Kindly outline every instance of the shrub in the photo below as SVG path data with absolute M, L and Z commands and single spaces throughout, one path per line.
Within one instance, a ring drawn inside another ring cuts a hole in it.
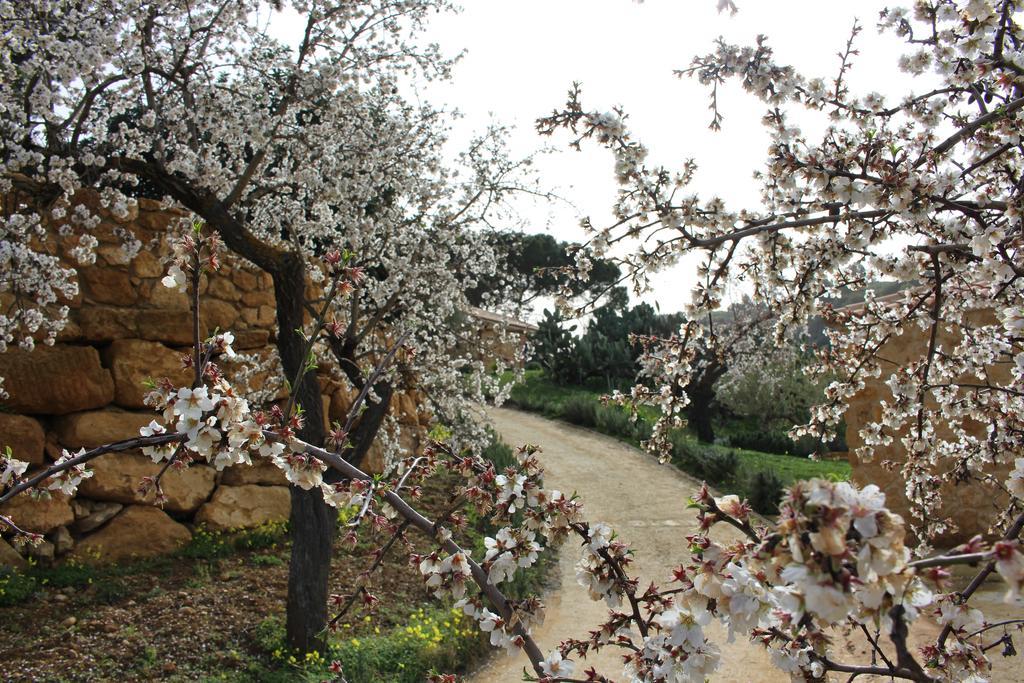
M 709 447 L 705 447 L 701 455 L 703 462 L 704 477 L 710 483 L 716 485 L 735 480 L 740 461 L 738 454 L 734 450 Z
M 620 407 L 613 405 L 596 407 L 595 423 L 598 430 L 604 433 L 616 436 L 622 436 L 628 438 L 632 438 L 635 432 L 633 423 L 630 420 L 629 414 Z
M 271 618 L 260 622 L 253 631 L 254 643 L 279 667 L 292 669 L 294 673 L 287 680 L 322 680 L 330 660 L 338 660 L 342 665 L 345 678 L 350 683 L 369 683 L 379 681 L 394 683 L 419 683 L 432 671 L 460 671 L 487 650 L 486 645 L 472 621 L 458 609 L 425 610 L 421 608 L 409 615 L 407 623 L 386 633 L 355 635 L 332 641 L 327 657 L 307 656 L 304 660 L 288 653 L 284 645 L 284 631 L 281 619 Z M 265 680 L 278 680 L 270 676 L 261 678 Z
M 273 521 L 264 523 L 254 528 L 238 532 L 233 541 L 234 547 L 238 550 L 262 550 L 274 548 L 288 535 L 288 521 Z
M 739 448 L 770 453 L 797 455 L 805 457 L 816 450 L 816 441 L 812 438 L 806 437 L 794 442 L 783 430 L 763 429 L 742 426 L 730 430 L 727 434 L 729 445 Z
M 670 434 L 670 440 L 672 444 L 672 458 L 675 465 L 684 471 L 698 478 L 703 478 L 703 462 L 700 456 L 703 448 L 700 444 L 690 439 L 681 431 L 676 431 Z
M 597 415 L 599 411 L 599 406 L 593 399 L 583 396 L 569 398 L 563 405 L 560 412 L 560 416 L 568 422 L 582 426 L 591 427 L 597 426 L 601 429 L 597 421 Z
M 499 473 L 508 467 L 515 465 L 515 459 L 513 450 L 510 446 L 503 442 L 493 430 L 488 429 L 489 435 L 491 440 L 487 447 L 483 449 L 481 455 L 484 460 L 491 462 Z
M 6 567 L 0 567 L 0 607 L 5 607 L 15 605 L 25 601 L 32 597 L 39 586 L 35 578 Z
M 85 586 L 93 583 L 102 578 L 103 574 L 110 573 L 110 570 L 102 571 L 96 567 L 83 564 L 72 559 L 51 567 L 36 567 L 30 571 L 44 584 L 57 588 Z
M 748 501 L 754 510 L 762 514 L 774 515 L 778 512 L 779 503 L 783 495 L 784 486 L 781 480 L 774 472 L 767 470 L 755 472 L 751 479 L 749 487 L 750 491 Z
M 639 441 L 645 441 L 651 438 L 653 431 L 653 427 L 651 423 L 639 416 L 633 426 L 635 438 Z
M 193 559 L 215 559 L 224 557 L 232 553 L 232 547 L 227 541 L 224 534 L 208 530 L 200 525 L 195 531 L 190 542 L 179 551 L 181 556 Z

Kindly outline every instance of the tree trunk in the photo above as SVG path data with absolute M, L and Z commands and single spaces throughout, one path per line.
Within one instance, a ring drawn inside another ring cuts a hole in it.
M 325 629 L 327 621 L 328 581 L 337 516 L 335 509 L 325 503 L 319 489 L 305 491 L 292 485 L 291 499 L 290 533 L 292 545 L 289 575 L 286 615 L 286 640 L 289 647 L 303 653 L 314 651 L 326 652 Z M 302 260 L 297 256 L 289 254 L 279 270 L 273 273 L 278 322 L 277 345 L 285 375 L 291 382 L 305 361 L 303 354 L 305 341 L 294 331 L 303 327 L 305 276 Z M 305 415 L 304 425 L 298 436 L 309 443 L 320 446 L 324 443 L 325 432 L 319 383 L 315 372 L 308 372 L 293 389 Z
M 701 442 L 713 443 L 715 437 L 713 423 L 714 410 L 713 405 L 716 396 L 715 384 L 725 370 L 725 365 L 718 363 L 710 363 L 698 376 L 694 377 L 686 389 L 690 402 L 686 410 L 687 419 Z
M 709 398 L 691 395 L 691 402 L 687 409 L 687 420 L 696 433 L 699 440 L 703 442 L 713 443 L 715 437 L 712 419 L 712 412 Z

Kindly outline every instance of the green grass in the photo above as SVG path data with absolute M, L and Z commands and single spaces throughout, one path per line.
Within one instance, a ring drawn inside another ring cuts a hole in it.
M 673 464 L 727 493 L 735 493 L 757 503 L 758 511 L 769 514 L 774 512 L 782 488 L 796 481 L 814 478 L 849 480 L 851 469 L 847 460 L 815 460 L 802 456 L 778 454 L 699 442 L 691 433 L 680 431 L 672 434 Z M 626 409 L 600 403 L 601 392 L 582 387 L 558 386 L 546 379 L 541 371 L 526 371 L 523 381 L 511 388 L 510 403 L 519 408 L 594 429 L 634 445 L 649 437 L 651 428 L 660 413 L 654 407 L 641 406 L 636 422 L 628 420 Z
M 277 618 L 266 619 L 258 624 L 253 633 L 254 645 L 264 654 L 265 662 L 253 662 L 248 672 L 249 680 L 270 681 L 314 681 L 331 680 L 329 668 L 332 661 L 339 661 L 343 668 L 343 674 L 349 683 L 420 683 L 431 673 L 461 671 L 491 650 L 473 620 L 452 607 L 417 608 L 406 616 L 403 623 L 385 632 L 375 629 L 375 634 L 354 636 L 339 633 L 332 636 L 326 657 L 312 653 L 303 659 L 289 654 L 284 644 L 283 622 Z

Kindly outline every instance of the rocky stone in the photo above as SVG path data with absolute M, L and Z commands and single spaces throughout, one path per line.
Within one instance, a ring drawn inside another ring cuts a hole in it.
M 90 564 L 106 564 L 166 554 L 175 551 L 190 540 L 191 535 L 187 527 L 174 521 L 164 512 L 156 508 L 142 505 L 131 505 L 126 508 L 103 528 L 81 540 L 77 545 L 71 556 L 80 561 Z
M 115 402 L 122 407 L 136 409 L 145 408 L 144 398 L 150 390 L 144 385 L 146 379 L 157 381 L 167 376 L 176 386 L 187 386 L 191 382 L 192 372 L 182 367 L 181 354 L 158 342 L 130 339 L 114 341 L 103 353 L 103 358 L 113 377 L 115 386 Z
M 329 406 L 328 413 L 330 420 L 344 423 L 354 400 L 358 394 L 355 390 L 350 391 L 343 387 L 339 387 L 331 396 L 331 401 Z
M 235 465 L 224 470 L 220 483 L 227 486 L 260 485 L 267 485 L 288 486 L 287 479 L 283 471 L 267 459 L 255 459 L 253 465 Z
M 212 334 L 215 329 L 223 331 L 232 328 L 235 322 L 238 318 L 238 306 L 223 301 L 215 300 L 207 300 L 203 302 L 201 310 L 201 318 L 206 334 Z
M 53 492 L 49 498 L 35 500 L 26 492 L 16 496 L 0 507 L 0 514 L 11 517 L 17 525 L 28 531 L 43 534 L 49 533 L 58 527 L 67 525 L 73 522 L 75 518 L 68 497 L 59 492 Z
M 212 277 L 210 282 L 208 292 L 210 296 L 229 301 L 237 300 L 240 294 L 236 287 L 228 278 L 222 276 Z
M 55 547 L 55 551 L 57 555 L 63 555 L 70 551 L 74 546 L 74 541 L 67 527 L 62 526 L 57 528 L 53 535 L 52 541 Z
M 276 311 L 274 307 L 267 305 L 258 307 L 256 323 L 263 325 L 272 325 L 276 319 Z
M 5 389 L 10 395 L 5 407 L 16 413 L 58 415 L 101 407 L 111 402 L 114 395 L 114 384 L 111 375 L 100 363 L 99 353 L 92 347 L 61 345 L 50 347 L 40 345 L 30 352 L 12 349 L 0 355 L 0 376 L 5 377 Z
M 109 443 L 139 436 L 139 429 L 157 417 L 153 412 L 132 412 L 116 409 L 99 410 L 75 413 L 62 416 L 54 420 L 53 428 L 61 444 L 66 448 L 75 449 L 82 447 L 90 448 Z M 109 456 L 103 456 L 95 462 L 99 462 Z
M 72 527 L 77 533 L 85 533 L 90 532 L 100 527 L 120 512 L 124 507 L 121 503 L 113 502 L 96 502 L 91 505 L 88 513 L 75 521 Z
M 255 290 L 258 286 L 258 280 L 256 275 L 245 270 L 237 269 L 232 274 L 233 283 L 241 290 L 248 292 Z
M 239 351 L 256 349 L 266 347 L 269 341 L 269 331 L 264 329 L 247 329 L 235 331 L 235 341 L 234 348 Z
M 94 499 L 117 502 L 127 504 L 154 504 L 154 493 L 144 496 L 137 491 L 143 478 L 155 476 L 163 466 L 143 456 L 130 453 L 110 453 L 93 461 L 94 476 L 83 481 L 80 487 L 81 494 Z M 215 470 L 205 465 L 192 465 L 182 471 L 172 467 L 166 472 L 161 482 L 162 489 L 167 498 L 164 508 L 174 512 L 191 513 L 207 500 L 215 485 Z
M 34 464 L 41 464 L 45 462 L 45 433 L 40 423 L 33 418 L 5 413 L 0 413 L 0 453 L 6 447 L 10 446 L 14 458 Z
M 82 338 L 91 342 L 106 342 L 118 339 L 132 338 L 163 342 L 172 345 L 187 345 L 191 343 L 191 316 L 188 310 L 171 310 L 160 308 L 125 308 L 97 305 L 75 312 L 74 319 L 81 331 Z
M 143 287 L 143 294 L 148 305 L 155 308 L 181 312 L 186 312 L 190 311 L 191 302 L 187 293 L 176 288 L 166 287 L 161 280 L 152 280 Z
M 418 424 L 417 406 L 412 396 L 407 393 L 396 394 L 398 399 L 397 412 L 395 416 L 398 421 L 405 424 Z
M 413 425 L 403 424 L 399 436 L 399 443 L 401 451 L 401 457 L 407 457 L 419 455 L 420 440 L 419 435 L 420 430 L 418 425 Z
M 0 567 L 8 567 L 20 570 L 25 570 L 28 566 L 27 561 L 5 540 L 0 537 Z
M 274 304 L 275 300 L 273 293 L 268 291 L 254 291 L 241 294 L 241 302 L 246 306 L 254 307 L 263 306 L 270 306 Z
M 360 468 L 365 472 L 372 475 L 383 474 L 386 466 L 383 447 L 379 441 L 375 441 L 368 450 L 360 464 Z
M 72 510 L 77 521 L 90 515 L 92 510 L 91 501 L 76 498 L 71 501 Z
M 45 540 L 37 544 L 30 544 L 26 546 L 27 553 L 30 557 L 47 562 L 53 562 L 56 553 L 55 546 L 52 542 Z
M 220 486 L 211 500 L 200 508 L 195 518 L 196 524 L 203 524 L 212 529 L 221 530 L 251 528 L 267 522 L 287 520 L 290 510 L 290 495 L 288 487 L 272 486 L 242 485 L 244 486 Z
M 129 266 L 129 272 L 134 276 L 144 278 L 159 278 L 163 276 L 164 272 L 164 268 L 159 259 L 156 255 L 147 250 L 143 249 L 133 258 Z
M 58 460 L 63 455 L 63 448 L 60 443 L 56 434 L 52 432 L 47 432 L 44 448 L 46 456 L 49 460 L 54 461 Z
M 130 281 L 130 276 L 124 269 L 107 267 L 91 267 L 79 269 L 79 276 L 84 285 L 88 300 L 103 304 L 113 304 L 122 305 L 131 304 L 136 301 L 137 294 Z

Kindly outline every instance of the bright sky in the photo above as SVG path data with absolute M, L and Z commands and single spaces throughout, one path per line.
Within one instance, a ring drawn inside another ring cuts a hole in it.
M 573 80 L 582 82 L 585 108 L 605 110 L 620 104 L 628 112 L 633 133 L 651 150 L 650 160 L 674 167 L 687 158 L 694 157 L 700 166 L 693 189 L 702 194 L 718 194 L 734 207 L 758 205 L 759 192 L 751 174 L 763 161 L 768 141 L 759 124 L 765 108 L 732 83 L 718 97 L 725 119 L 721 133 L 709 131 L 708 90 L 692 79 L 674 77 L 673 70 L 688 66 L 693 56 L 710 52 L 717 36 L 741 45 L 754 44 L 757 34 L 766 34 L 780 62 L 791 64 L 808 76 L 834 77 L 855 16 L 864 27 L 856 44 L 861 50 L 850 80 L 852 93 L 898 91 L 897 84 L 906 82 L 894 66 L 904 46 L 890 34 L 879 35 L 876 26 L 879 9 L 890 3 L 874 0 L 738 0 L 739 14 L 717 13 L 715 0 L 647 0 L 643 5 L 627 0 L 464 0 L 462 14 L 436 18 L 427 36 L 448 50 L 467 49 L 453 80 L 427 91 L 431 100 L 464 112 L 455 140 L 458 144 L 492 120 L 517 127 L 510 144 L 514 154 L 526 154 L 546 144 L 557 150 L 540 158 L 537 167 L 543 182 L 573 204 L 539 205 L 524 198 L 517 207 L 534 230 L 547 230 L 560 239 L 582 241 L 585 233 L 578 227 L 579 216 L 590 215 L 595 225 L 607 224 L 617 187 L 612 174 L 612 156 L 594 144 L 577 153 L 566 146 L 568 137 L 540 138 L 533 129 L 534 120 L 562 104 Z M 654 292 L 644 298 L 667 312 L 679 310 L 692 279 L 693 264 L 684 262 L 654 278 Z M 808 118 L 807 129 L 821 126 Z
M 687 67 L 693 56 L 710 52 L 717 36 L 740 45 L 754 44 L 757 34 L 766 34 L 779 62 L 793 65 L 806 76 L 834 77 L 855 16 L 864 28 L 855 45 L 862 51 L 848 80 L 852 93 L 878 92 L 895 96 L 908 81 L 895 67 L 904 46 L 891 34 L 879 35 L 876 28 L 878 13 L 887 3 L 882 0 L 737 0 L 739 14 L 717 13 L 715 0 L 648 0 L 642 4 L 628 0 L 464 0 L 462 13 L 435 17 L 426 36 L 451 55 L 466 50 L 451 82 L 429 85 L 421 93 L 434 104 L 463 112 L 452 140 L 452 154 L 492 121 L 516 127 L 509 144 L 513 156 L 524 156 L 548 145 L 556 150 L 539 158 L 536 168 L 545 186 L 568 201 L 540 204 L 524 197 L 515 206 L 531 231 L 546 230 L 562 240 L 583 241 L 579 218 L 590 215 L 595 225 L 608 224 L 617 187 L 613 177 L 611 155 L 593 143 L 577 153 L 567 147 L 568 135 L 542 139 L 534 130 L 534 121 L 562 104 L 573 81 L 582 82 L 585 108 L 604 110 L 623 105 L 636 138 L 651 150 L 649 161 L 675 167 L 691 156 L 700 165 L 692 191 L 724 198 L 730 207 L 757 207 L 759 192 L 752 175 L 764 158 L 768 141 L 759 124 L 765 108 L 733 82 L 719 91 L 719 104 L 725 116 L 722 132 L 709 131 L 708 91 L 693 79 L 675 77 L 672 70 Z M 693 261 L 683 262 L 653 279 L 654 292 L 642 298 L 669 312 L 680 310 L 693 279 Z M 287 42 L 296 42 L 302 26 L 276 14 L 272 31 Z M 823 128 L 824 116 L 797 118 L 807 131 Z

